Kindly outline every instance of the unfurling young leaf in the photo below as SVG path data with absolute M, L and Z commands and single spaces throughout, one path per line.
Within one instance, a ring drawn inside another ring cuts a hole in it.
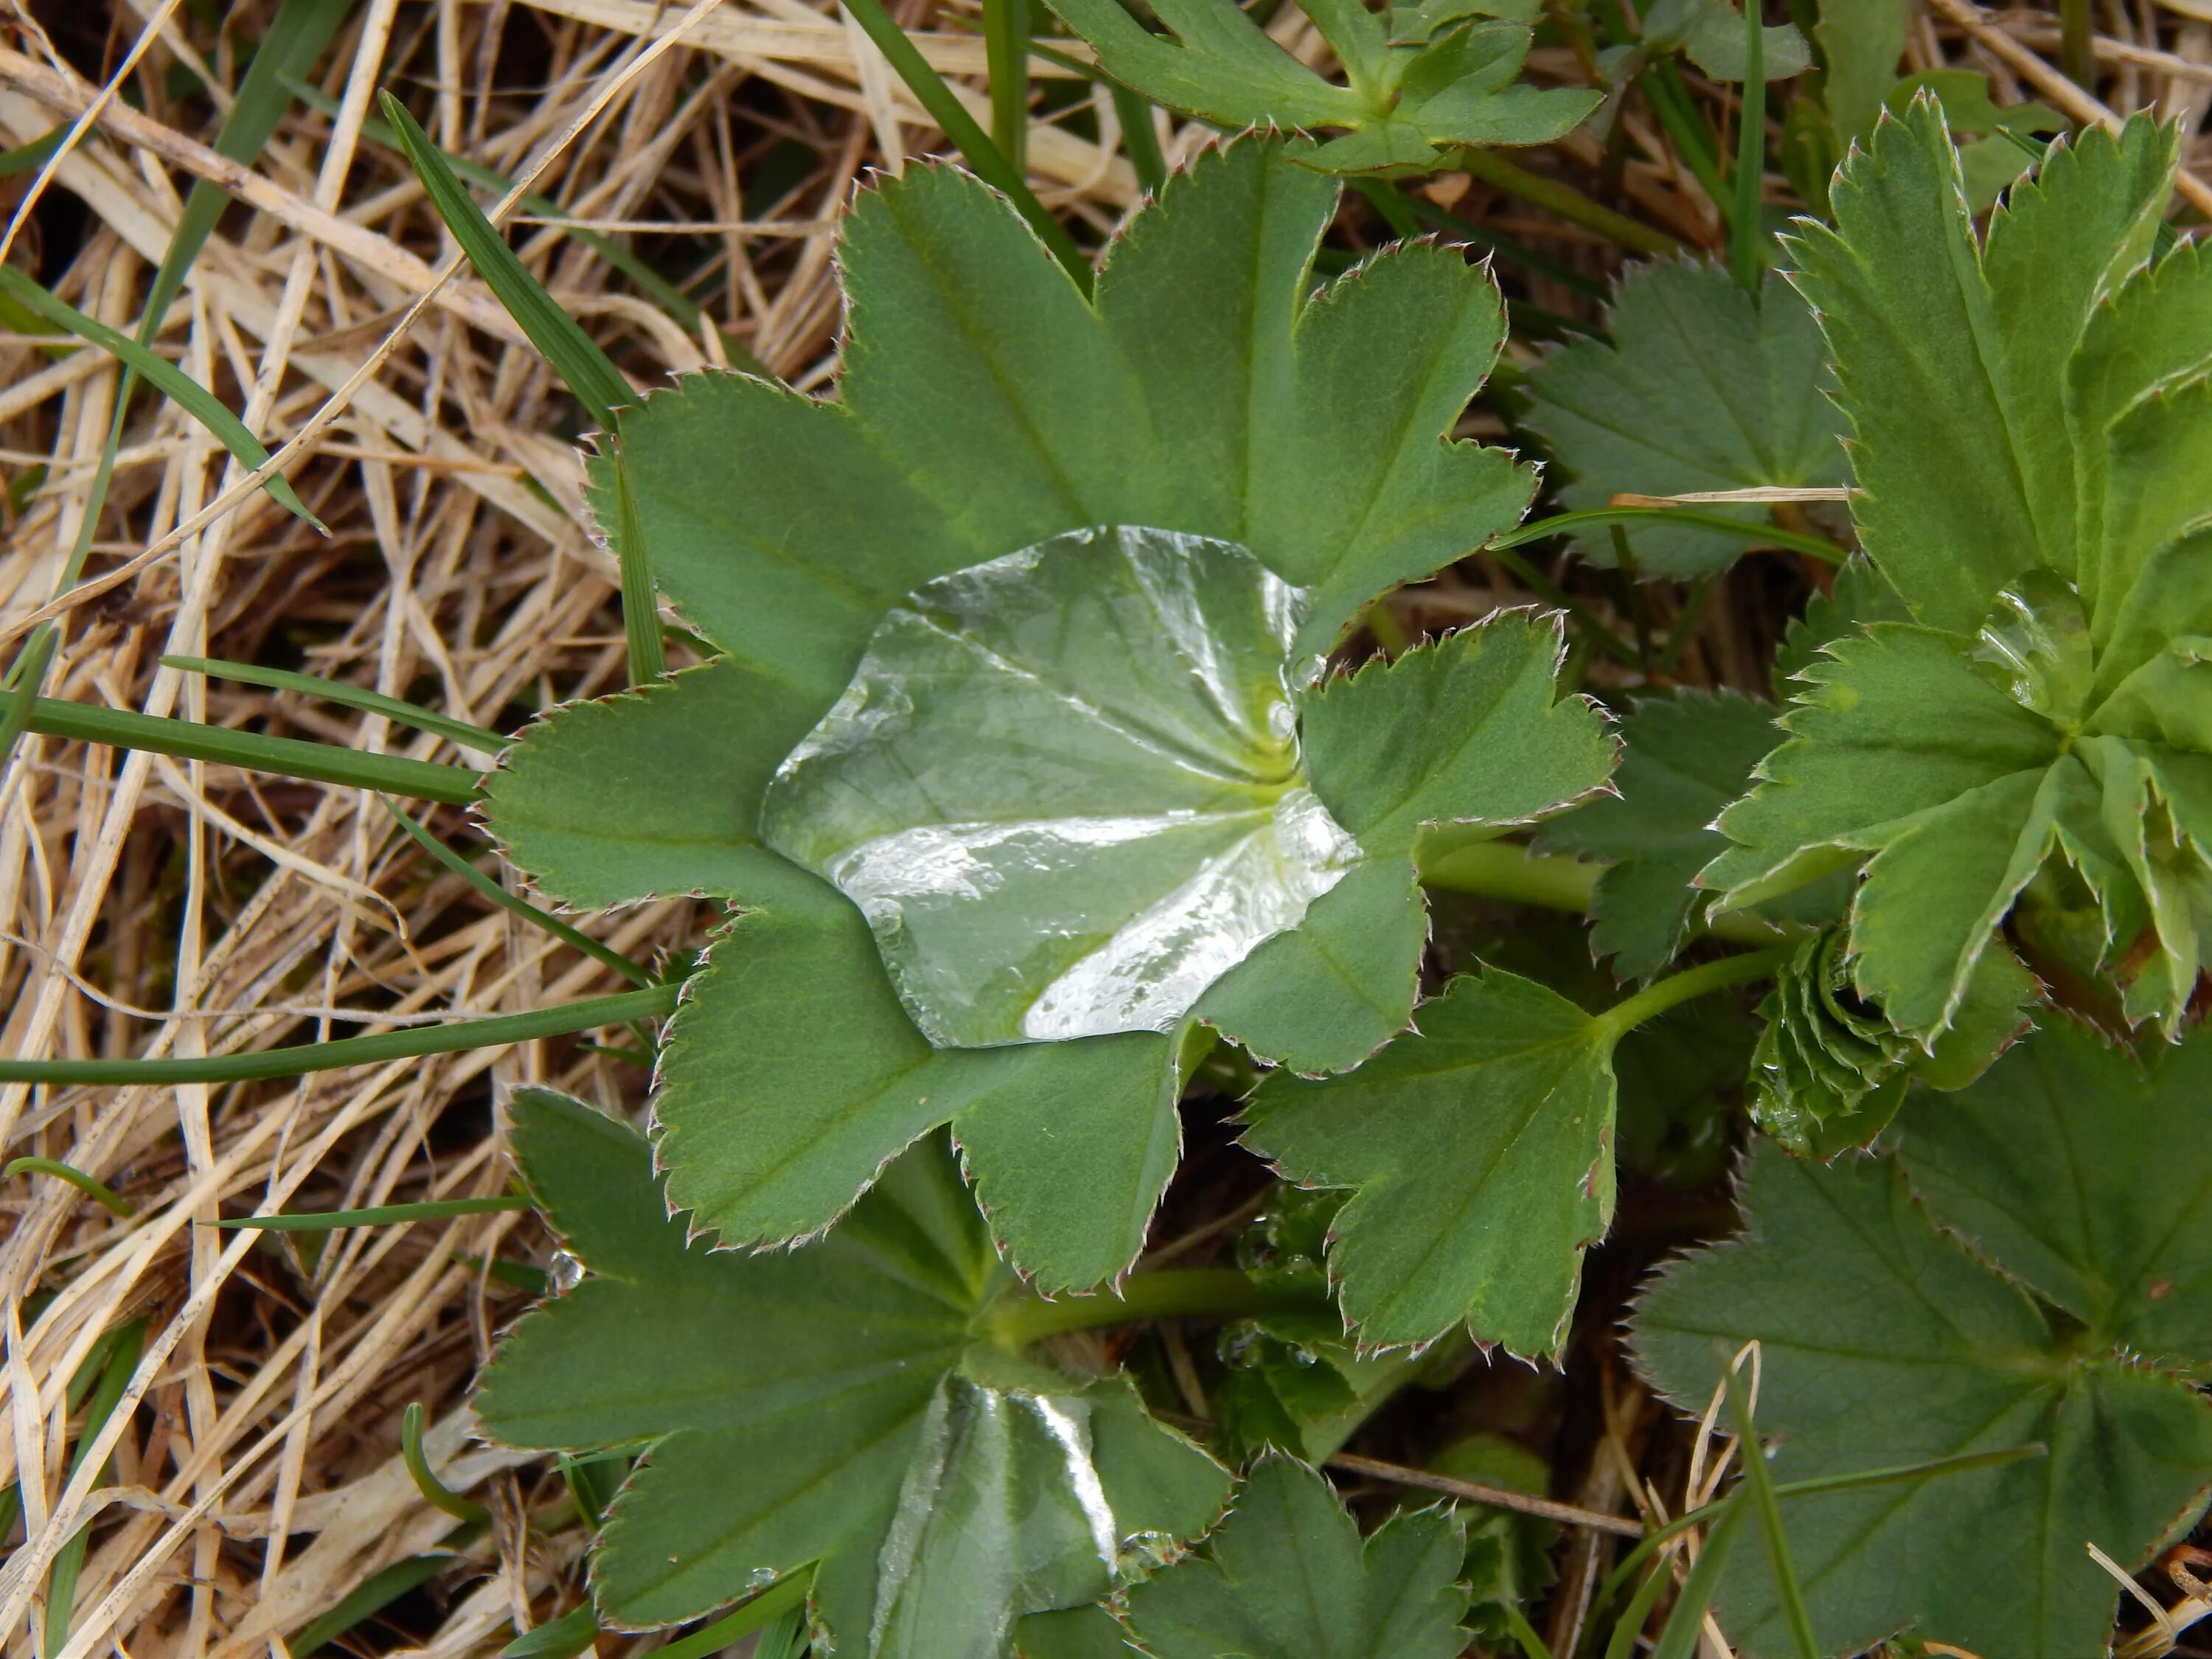
M 1300 1656 L 1302 1659 L 1453 1659 L 1470 1638 L 1460 1624 L 1468 1597 L 1458 1583 L 1465 1549 L 1461 1523 L 1448 1513 L 1433 1510 L 1395 1516 L 1365 1540 L 1322 1475 L 1288 1457 L 1271 1456 L 1259 1462 L 1240 1488 L 1230 1515 L 1209 1536 L 1202 1552 L 1170 1566 L 1127 1592 L 1126 1620 L 1141 1652 L 1153 1659 L 1216 1659 L 1228 1655 Z
M 1765 278 L 1756 302 L 1724 270 L 1681 262 L 1635 266 L 1620 283 L 1610 317 L 1611 343 L 1583 338 L 1552 350 L 1529 376 L 1526 425 L 1546 441 L 1571 477 L 1559 493 L 1576 510 L 1603 508 L 1618 492 L 1660 496 L 1767 486 L 1832 486 L 1848 482 L 1849 471 L 1824 343 L 1806 304 L 1778 275 Z M 1638 527 L 1632 540 L 1639 572 L 1685 576 L 1725 567 L 1742 551 L 1743 538 L 1662 524 Z M 1614 562 L 1612 542 L 1601 533 L 1578 539 L 1583 554 L 1602 564 Z M 1769 508 L 1702 504 L 1699 509 L 1765 523 Z
M 673 1200 L 729 1245 L 781 1243 L 829 1226 L 902 1146 L 950 1121 L 997 1239 L 1046 1290 L 1091 1287 L 1127 1268 L 1178 1154 L 1177 1096 L 1212 1028 L 1263 1058 L 1316 1073 L 1355 1066 L 1408 1023 L 1425 928 L 1416 873 L 1425 823 L 1495 826 L 1531 819 L 1603 785 L 1613 756 L 1594 708 L 1556 696 L 1557 624 L 1504 616 L 1342 685 L 1312 686 L 1321 658 L 1378 592 L 1427 574 L 1518 520 L 1534 478 L 1504 455 L 1446 437 L 1500 344 L 1497 289 L 1455 250 L 1426 244 L 1388 251 L 1315 297 L 1310 264 L 1337 191 L 1272 143 L 1245 142 L 1203 157 L 1130 224 L 1087 301 L 1003 201 L 955 170 L 916 168 L 860 195 L 843 235 L 851 333 L 837 401 L 819 403 L 742 375 L 702 375 L 625 415 L 623 453 L 662 589 L 720 656 L 644 691 L 555 712 L 508 750 L 488 811 L 510 856 L 556 898 L 599 906 L 695 890 L 736 902 L 669 1031 L 654 1110 Z M 1387 745 L 1401 769 L 1363 771 L 1359 747 Z
M 2202 1513 L 2212 1456 L 2212 1407 L 2177 1371 L 2212 1360 L 2212 1301 L 2204 1106 L 2212 1048 L 2201 1036 L 2142 1069 L 2064 1019 L 2014 1048 L 1966 1091 L 1910 1105 L 1898 1125 L 1898 1156 L 1812 1165 L 1762 1146 L 1746 1172 L 1744 1239 L 1671 1265 L 1641 1303 L 1633 1338 L 1644 1367 L 1680 1409 L 1704 1412 L 1726 1355 L 1754 1339 L 1761 1345 L 1759 1424 L 1775 1441 L 1770 1467 L 1779 1483 L 2008 1448 L 2039 1450 L 1984 1469 L 1781 1498 L 1781 1512 L 1814 1626 L 1838 1650 L 1856 1650 L 1897 1630 L 1984 1654 L 2087 1655 L 2106 1650 L 2116 1588 L 2086 1546 L 2132 1567 Z M 1760 1553 L 1739 1550 L 1729 1563 L 1718 1610 L 1732 1640 L 1750 1654 L 1788 1648 L 1774 1582 Z
M 1508 0 L 1438 0 L 1374 12 L 1358 0 L 1298 0 L 1345 70 L 1347 85 L 1329 82 L 1275 43 L 1234 0 L 1157 0 L 1152 9 L 1170 33 L 1152 33 L 1116 0 L 1047 0 L 1069 27 L 1091 43 L 1105 73 L 1154 102 L 1226 127 L 1340 135 L 1294 152 L 1304 165 L 1346 174 L 1390 167 L 1430 169 L 1446 164 L 1450 146 L 1548 143 L 1576 126 L 1600 100 L 1596 92 L 1533 87 L 1518 79 L 1530 42 L 1534 7 Z
M 1924 97 L 1881 127 L 1836 184 L 1837 232 L 1803 228 L 1800 277 L 1835 351 L 1861 490 L 1854 508 L 1868 556 L 1912 616 L 1837 639 L 1802 671 L 1784 742 L 1760 765 L 1759 786 L 1718 820 L 1733 845 L 1698 878 L 1727 906 L 1754 902 L 1865 861 L 1850 922 L 1853 985 L 1899 1030 L 1928 1048 L 1960 1018 L 1978 963 L 2015 908 L 2021 937 L 2061 951 L 2044 977 L 2118 981 L 2122 1017 L 2177 1032 L 2200 974 L 2212 867 L 2212 684 L 2203 666 L 2212 614 L 2201 482 L 2212 455 L 2212 274 L 2189 249 L 2142 268 L 2172 172 L 2172 134 L 2144 120 L 2055 150 L 2036 179 L 2014 190 L 1978 246 L 1959 201 L 1957 165 L 1937 106 Z
M 617 1626 L 665 1625 L 706 1613 L 793 1573 L 811 1571 L 811 1602 L 843 1654 L 880 1659 L 1006 1654 L 1022 1615 L 1091 1604 L 1115 1586 L 1126 1546 L 1197 1533 L 1218 1514 L 1227 1477 L 1204 1453 L 1152 1419 L 1121 1378 L 1077 1381 L 979 1334 L 979 1315 L 1010 1286 L 943 1139 L 908 1152 L 828 1240 L 791 1253 L 714 1254 L 668 1212 L 642 1137 L 565 1097 L 527 1090 L 514 1103 L 516 1155 L 549 1219 L 588 1270 L 582 1281 L 525 1319 L 484 1375 L 477 1409 L 487 1432 L 507 1444 L 568 1450 L 643 1444 L 645 1459 L 616 1501 L 594 1558 L 592 1588 L 601 1618 Z

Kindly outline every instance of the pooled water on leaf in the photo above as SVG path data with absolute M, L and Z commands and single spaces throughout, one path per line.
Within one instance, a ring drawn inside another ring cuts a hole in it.
M 762 814 L 767 843 L 835 883 L 867 915 L 901 1000 L 919 1029 L 939 1046 L 980 1046 L 1174 1028 L 1207 988 L 1268 938 L 1294 926 L 1359 858 L 1358 847 L 1305 785 L 1298 768 L 1292 693 L 1316 669 L 1293 654 L 1309 599 L 1241 547 L 1176 532 L 1128 527 L 1079 532 L 936 580 L 881 623 L 842 699 L 778 769 Z

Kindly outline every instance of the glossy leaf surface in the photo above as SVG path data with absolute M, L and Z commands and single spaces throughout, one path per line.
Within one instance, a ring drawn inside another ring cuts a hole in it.
M 1646 1370 L 1681 1410 L 1703 1412 L 1718 1377 L 1715 1349 L 1761 1343 L 1760 1426 L 1778 1442 L 1770 1465 L 1778 1481 L 2038 1444 L 2046 1454 L 1941 1478 L 1782 1499 L 1782 1515 L 1816 1629 L 1840 1650 L 1863 1646 L 1898 1628 L 1981 1653 L 2093 1654 L 2104 1650 L 2116 1591 L 2084 1548 L 2090 1540 L 2130 1566 L 2201 1506 L 2212 1455 L 2212 1410 L 2185 1381 L 2110 1346 L 2117 1332 L 2165 1304 L 2131 1272 L 2157 1259 L 2148 1227 L 2067 1249 L 2109 1279 L 2103 1318 L 2087 1335 L 2050 1314 L 2008 1274 L 2034 1287 L 2054 1258 L 2017 1241 L 2079 1238 L 2076 1211 L 2103 1218 L 2125 1214 L 2165 1166 L 2145 1137 L 2158 1123 L 2141 1083 L 2111 1087 L 2116 1061 L 2083 1067 L 2081 1037 L 2051 1031 L 2024 1042 L 1964 1095 L 1925 1097 L 1904 1122 L 1902 1165 L 1888 1158 L 1808 1165 L 1768 1146 L 1753 1153 L 1743 1193 L 1749 1231 L 1741 1241 L 1669 1267 L 1639 1308 L 1633 1338 Z M 1759 1553 L 1736 1553 L 1719 1602 L 1723 1625 L 1746 1653 L 1765 1656 L 1790 1650 L 1771 1578 Z M 2042 1180 L 2031 1188 L 1954 1162 L 1975 1136 L 2008 1135 L 2015 1108 Z M 1929 1163 L 1955 1174 L 1925 1184 L 1922 1209 L 1908 1181 L 1926 1131 Z M 2166 1358 L 2203 1362 L 2204 1351 L 2177 1321 Z M 1960 1205 L 1957 1175 L 1982 1190 Z M 1986 1260 L 1936 1224 L 1960 1227 Z M 2056 1078 L 2092 1085 L 2050 1092 Z M 2202 1120 L 2202 1095 L 2191 1091 L 2188 1109 Z
M 1322 1476 L 1290 1458 L 1272 1455 L 1259 1462 L 1241 1487 L 1230 1515 L 1208 1538 L 1202 1552 L 1170 1567 L 1129 1591 L 1126 1617 L 1142 1652 L 1156 1659 L 1220 1659 L 1220 1656 L 1301 1656 L 1301 1659 L 1452 1659 L 1469 1640 L 1459 1622 L 1468 1599 L 1458 1579 L 1465 1548 L 1459 1522 L 1432 1510 L 1395 1517 L 1364 1540 Z
M 1822 486 L 1845 483 L 1850 475 L 1825 343 L 1805 303 L 1778 275 L 1767 277 L 1756 303 L 1725 270 L 1678 262 L 1635 266 L 1620 284 L 1609 319 L 1610 343 L 1583 338 L 1552 350 L 1529 377 L 1530 404 L 1524 423 L 1545 439 L 1571 477 L 1559 495 L 1572 509 L 1602 508 L 1617 492 L 1658 496 L 1765 486 Z M 1632 527 L 1629 538 L 1639 569 L 1653 574 L 1685 575 L 1723 568 L 1743 551 L 1743 538 L 1655 524 Z M 1584 555 L 1607 565 L 1615 561 L 1612 539 L 1602 531 L 1578 538 Z M 1765 522 L 1770 508 L 1702 505 L 1699 509 Z
M 1136 1535 L 1196 1532 L 1218 1511 L 1226 1478 L 1200 1451 L 1151 1420 L 1120 1380 L 1080 1383 L 975 1340 L 970 1322 L 1009 1282 L 942 1141 L 926 1143 L 902 1158 L 829 1240 L 795 1252 L 754 1256 L 711 1253 L 666 1213 L 643 1139 L 571 1100 L 528 1091 L 514 1103 L 517 1155 L 550 1220 L 589 1270 L 582 1282 L 525 1320 L 484 1377 L 477 1409 L 488 1431 L 509 1444 L 576 1449 L 646 1442 L 647 1458 L 617 1502 L 595 1559 L 593 1585 L 602 1617 L 624 1626 L 667 1624 L 704 1613 L 813 1562 L 815 1605 L 845 1653 L 969 1658 L 1010 1652 L 1014 1622 L 1027 1612 L 1089 1603 L 1112 1586 L 1121 1548 Z
M 1065 22 L 1091 44 L 1105 72 L 1153 101 L 1228 127 L 1341 135 L 1295 152 L 1305 165 L 1328 172 L 1355 173 L 1389 167 L 1435 167 L 1448 146 L 1535 144 L 1555 139 L 1579 123 L 1597 101 L 1597 94 L 1567 88 L 1540 89 L 1518 79 L 1532 40 L 1526 18 L 1507 19 L 1502 4 L 1406 5 L 1379 12 L 1330 0 L 1300 1 L 1346 71 L 1347 85 L 1333 84 L 1290 55 L 1231 0 L 1165 0 L 1154 12 L 1171 33 L 1153 34 L 1113 0 L 1048 0 Z
M 944 1048 L 1171 1029 L 1211 984 L 1269 936 L 1292 927 L 1358 857 L 1351 837 L 1305 787 L 1296 760 L 1292 694 L 1302 671 L 1290 658 L 1305 599 L 1239 547 L 1127 527 L 1070 535 L 927 584 L 881 623 L 845 697 L 782 764 L 763 809 L 768 843 L 836 884 L 868 917 L 905 1008 L 926 1038 Z

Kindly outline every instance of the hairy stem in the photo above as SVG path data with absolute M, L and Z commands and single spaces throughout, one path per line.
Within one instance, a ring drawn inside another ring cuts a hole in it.
M 1717 990 L 1771 977 L 1787 963 L 1797 947 L 1793 944 L 1785 944 L 1702 964 L 1664 978 L 1596 1017 L 1597 1022 L 1608 1029 L 1616 1040 L 1629 1030 L 1688 1000 Z
M 1228 1319 L 1280 1311 L 1326 1309 L 1329 1304 L 1324 1293 L 1269 1288 L 1237 1269 L 1183 1269 L 1140 1273 L 1124 1283 L 1117 1292 L 1045 1301 L 1019 1297 L 999 1302 L 983 1317 L 991 1335 L 1012 1346 L 1020 1346 L 1066 1332 L 1163 1318 L 1188 1316 Z

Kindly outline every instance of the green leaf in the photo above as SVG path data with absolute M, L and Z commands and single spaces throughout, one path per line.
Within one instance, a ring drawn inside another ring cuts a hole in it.
M 557 372 L 599 430 L 612 433 L 617 409 L 635 403 L 637 396 L 605 355 L 527 270 L 475 202 L 443 155 L 397 98 L 386 92 L 380 94 L 380 106 L 432 204 L 476 270 L 520 327 Z
M 1969 1089 L 1939 1099 L 1923 1097 L 1901 1119 L 1905 1164 L 1934 1214 L 1978 1252 L 2083 1324 L 2089 1340 L 2179 1367 L 2201 1366 L 2212 1354 L 2212 1151 L 2201 1131 L 2208 1091 L 2212 1091 L 2212 1040 L 2201 1032 L 2138 1060 L 2063 1018 L 2009 1053 Z
M 1339 129 L 1343 136 L 1294 152 L 1304 164 L 1328 172 L 1357 173 L 1389 167 L 1436 168 L 1450 146 L 1548 143 L 1576 126 L 1598 101 L 1598 94 L 1565 88 L 1539 89 L 1518 80 L 1531 40 L 1528 20 L 1475 18 L 1503 7 L 1447 4 L 1377 13 L 1342 0 L 1299 0 L 1346 71 L 1347 86 L 1330 83 L 1278 46 L 1233 0 L 1160 0 L 1152 11 L 1171 34 L 1152 33 L 1114 0 L 1048 0 L 1068 27 L 1091 43 L 1105 73 L 1153 101 L 1227 128 L 1312 132 Z
M 787 864 L 787 892 L 744 915 L 714 943 L 666 1035 L 654 1114 L 674 1202 L 730 1245 L 775 1243 L 817 1233 L 834 1222 L 894 1154 L 934 1127 L 951 1121 L 994 1227 L 1018 1264 L 1048 1291 L 1089 1288 L 1122 1272 L 1141 1248 L 1151 1215 L 1180 1152 L 1176 1042 L 1151 1031 L 977 1049 L 933 1049 L 901 1008 L 864 916 L 836 891 Z
M 814 1605 L 844 1651 L 872 1656 L 1006 1655 L 1015 1620 L 1026 1613 L 1089 1604 L 1113 1588 L 1121 1549 L 1140 1534 L 1188 1535 L 1216 1513 L 1226 1479 L 1205 1455 L 1146 1417 L 1127 1384 L 1114 1377 L 1085 1384 L 975 1340 L 970 1327 L 1009 1281 L 941 1139 L 902 1158 L 828 1240 L 798 1251 L 754 1255 L 711 1252 L 665 1212 L 647 1144 L 632 1131 L 560 1096 L 526 1090 L 514 1106 L 516 1153 L 550 1219 L 590 1270 L 581 1283 L 524 1321 L 483 1377 L 477 1407 L 488 1432 L 511 1445 L 569 1449 L 648 1443 L 647 1457 L 617 1500 L 596 1553 L 592 1583 L 601 1616 L 623 1626 L 665 1625 L 702 1615 L 812 1564 Z
M 1322 1476 L 1291 1459 L 1274 1455 L 1260 1462 L 1243 1482 L 1229 1517 L 1209 1536 L 1203 1553 L 1177 1563 L 1128 1591 L 1126 1617 L 1144 1653 L 1156 1659 L 1216 1659 L 1232 1655 L 1296 1655 L 1312 1659 L 1453 1659 L 1470 1638 L 1459 1622 L 1467 1605 L 1467 1591 L 1456 1583 L 1464 1551 L 1461 1525 L 1447 1513 L 1435 1510 L 1395 1516 L 1364 1540 Z
M 1525 1356 L 1557 1354 L 1567 1334 L 1584 1249 L 1603 1236 L 1613 1208 L 1612 1029 L 1536 982 L 1495 969 L 1462 977 L 1418 1013 L 1419 1031 L 1400 1039 L 1349 1076 L 1314 1082 L 1278 1073 L 1245 1109 L 1245 1142 L 1300 1183 L 1355 1189 L 1338 1218 L 1328 1263 L 1346 1315 L 1371 1346 L 1426 1342 L 1464 1321 L 1475 1338 Z
M 1885 96 L 1893 83 L 1906 42 L 1910 15 L 1906 0 L 1821 0 L 1814 33 L 1824 62 L 1820 94 L 1841 149 L 1867 140 L 1884 107 Z
M 0 291 L 48 320 L 110 354 L 205 427 L 244 468 L 252 471 L 270 460 L 270 453 L 222 400 L 170 362 L 145 345 L 94 319 L 58 298 L 18 268 L 0 265 Z M 270 475 L 261 486 L 270 497 L 319 531 L 326 529 L 281 475 Z
M 1838 645 L 1800 677 L 1807 687 L 1783 722 L 1790 738 L 1761 764 L 1759 787 L 1723 814 L 1718 825 L 1735 843 L 1698 877 L 1728 907 L 1784 890 L 1873 851 L 1851 911 L 1856 988 L 1899 1029 L 1928 1046 L 1951 1024 L 1993 932 L 2050 865 L 2069 866 L 2088 887 L 2101 914 L 2102 939 L 2076 972 L 2118 980 L 2129 1020 L 2157 1017 L 2171 1036 L 2183 1017 L 2206 951 L 2192 896 L 2212 881 L 2212 685 L 2198 672 L 2206 651 L 2185 634 L 2101 696 L 2108 672 L 2093 647 L 2079 596 L 2055 574 L 2030 569 L 2005 591 L 1975 641 L 1916 627 L 1882 623 Z M 2148 648 L 2159 627 L 2147 619 L 2125 639 Z
M 1339 881 L 1361 850 L 1305 785 L 1294 747 L 1291 647 L 1305 600 L 1241 548 L 1158 532 L 1079 532 L 927 584 L 880 624 L 844 698 L 782 763 L 761 815 L 768 844 L 836 884 L 866 915 L 908 1016 L 940 1048 L 1172 1029 L 1212 982 L 1268 936 L 1296 926 L 1310 902 Z
M 1875 622 L 1910 623 L 1912 617 L 1894 589 L 1863 555 L 1854 555 L 1836 574 L 1831 592 L 1810 595 L 1802 611 L 1790 621 L 1772 665 L 1771 678 L 1778 700 L 1787 702 L 1792 694 L 1791 684 L 1832 644 Z
M 1753 769 L 1779 739 L 1772 708 L 1733 693 L 1686 690 L 1673 698 L 1640 700 L 1622 724 L 1623 756 L 1614 795 L 1594 800 L 1544 828 L 1536 842 L 1541 851 L 1570 853 L 1608 860 L 1592 900 L 1594 951 L 1615 957 L 1614 970 L 1624 978 L 1649 978 L 1663 969 L 1685 941 L 1698 893 L 1692 884 L 1698 875 L 1729 843 L 1712 825 L 1723 808 L 1744 792 Z
M 555 897 L 582 908 L 603 908 L 662 895 L 695 893 L 738 898 L 789 880 L 789 865 L 761 845 L 757 823 L 760 798 L 781 757 L 802 738 L 818 712 L 816 698 L 756 669 L 720 658 L 656 683 L 603 699 L 568 705 L 523 729 L 484 785 L 486 823 L 507 856 Z
M 1826 347 L 1807 305 L 1778 275 L 1766 277 L 1756 302 L 1724 270 L 1675 261 L 1632 267 L 1619 286 L 1609 321 L 1610 343 L 1582 338 L 1550 351 L 1529 376 L 1530 406 L 1523 422 L 1543 438 L 1572 478 L 1559 493 L 1571 509 L 1601 509 L 1620 492 L 1658 496 L 1767 486 L 1832 486 L 1850 481 Z M 1656 524 L 1637 530 L 1632 541 L 1639 571 L 1677 577 L 1723 568 L 1739 555 L 1742 541 L 1705 531 Z M 1578 537 L 1583 554 L 1604 565 L 1614 561 L 1609 537 Z M 1756 523 L 1770 520 L 1769 508 L 1715 505 L 1710 510 Z
M 1798 264 L 1797 285 L 1819 316 L 1838 366 L 1841 403 L 1855 430 L 1856 518 L 1866 551 L 1923 623 L 1961 632 L 1976 626 L 1999 588 L 2022 567 L 2039 562 L 2070 577 L 2076 565 L 2073 447 L 2065 424 L 2065 367 L 2094 306 L 2144 250 L 2166 198 L 2172 160 L 2172 137 L 2148 120 L 2134 122 L 2118 141 L 2094 128 L 2052 151 L 2034 184 L 2016 188 L 1980 247 L 1967 218 L 1956 155 L 1937 104 L 1926 96 L 1877 127 L 1869 145 L 1839 171 L 1832 196 L 1836 230 L 1803 222 L 1788 245 Z M 1940 430 L 1925 422 L 1925 410 L 1946 410 Z
M 1323 684 L 1301 702 L 1303 750 L 1316 793 L 1370 855 L 1414 853 L 1426 828 L 1447 825 L 1502 826 L 1530 821 L 1603 787 L 1614 765 L 1617 749 L 1594 704 L 1580 696 L 1557 699 L 1557 671 L 1565 650 L 1560 618 L 1510 612 Z
M 1726 0 L 1657 0 L 1644 16 L 1641 40 L 1647 54 L 1682 50 L 1705 75 L 1717 81 L 1743 82 L 1749 70 L 1746 19 L 1742 8 Z M 1802 73 L 1810 65 L 1810 50 L 1803 34 L 1792 22 L 1762 27 L 1762 83 L 1786 80 Z
M 1642 1302 L 1633 1341 L 1647 1373 L 1681 1410 L 1701 1413 L 1711 1398 L 1722 1353 L 1754 1339 L 1761 1344 L 1760 1426 L 1778 1441 L 1770 1463 L 1778 1483 L 2037 1442 L 2049 1455 L 1978 1471 L 1856 1490 L 1780 1496 L 1781 1512 L 1814 1625 L 1836 1650 L 1856 1650 L 1897 1629 L 1989 1654 L 2090 1654 L 2104 1650 L 2115 1587 L 2084 1550 L 2092 1541 L 2125 1565 L 2141 1564 L 2174 1525 L 2201 1510 L 2205 1468 L 2212 1466 L 2212 1411 L 2187 1383 L 2058 1324 L 2006 1277 L 2004 1229 L 1980 1227 L 1994 1268 L 1936 1225 L 1953 1218 L 1931 1188 L 1932 1221 L 1895 1162 L 1882 1158 L 1808 1165 L 1765 1146 L 1752 1156 L 1742 1194 L 1749 1226 L 1744 1239 L 1671 1266 Z M 2013 1222 L 2033 1231 L 2078 1203 L 2101 1217 L 2132 1206 L 2144 1166 L 2089 1151 L 2124 1110 L 2124 1102 L 2071 1096 L 2067 1146 L 2045 1170 L 2057 1182 L 2003 1191 L 2026 1203 Z M 1725 1576 L 1719 1611 L 1732 1641 L 1758 1653 L 1787 1644 L 1771 1574 L 1761 1559 L 1740 1551 Z M 2047 1033 L 2014 1050 L 1979 1088 L 2009 1092 L 2013 1078 L 2039 1065 Z M 1920 1127 L 1980 1097 L 1972 1091 L 1917 1108 L 1903 1136 L 1908 1168 Z M 1960 1572 L 1969 1556 L 1999 1570 Z

